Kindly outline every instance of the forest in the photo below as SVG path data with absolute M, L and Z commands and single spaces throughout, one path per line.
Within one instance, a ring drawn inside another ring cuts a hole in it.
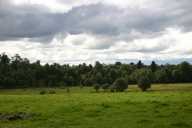
M 151 83 L 192 83 L 192 65 L 187 62 L 183 62 L 179 64 L 171 64 L 161 65 L 157 64 L 153 60 L 150 65 L 146 65 L 141 62 L 143 61 L 138 60 L 138 63 L 134 63 L 126 64 L 119 62 L 112 64 L 104 64 L 98 61 L 96 61 L 94 65 L 84 63 L 77 65 L 71 65 L 65 64 L 63 65 L 55 63 L 53 64 L 48 64 L 42 65 L 39 60 L 35 62 L 31 63 L 28 58 L 23 58 L 17 54 L 13 57 L 9 57 L 5 52 L 0 55 L 0 88 L 7 88 L 5 89 L 14 88 L 25 88 L 48 87 L 57 87 L 86 86 L 96 86 L 94 85 L 105 87 L 103 86 L 108 86 L 112 85 L 115 81 L 119 79 L 123 79 L 129 84 L 138 84 L 139 80 L 144 79 Z

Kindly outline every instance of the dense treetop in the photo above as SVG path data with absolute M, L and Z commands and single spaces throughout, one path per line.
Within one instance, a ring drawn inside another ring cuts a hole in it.
M 4 53 L 0 55 L 0 88 L 12 88 L 35 87 L 51 87 L 86 86 L 101 85 L 99 86 L 106 85 L 112 85 L 117 79 L 122 78 L 126 80 L 128 84 L 136 84 L 139 79 L 143 76 L 150 76 L 151 82 L 156 83 L 167 83 L 192 82 L 192 66 L 187 62 L 183 62 L 177 65 L 168 65 L 170 64 L 162 65 L 157 65 L 154 60 L 150 65 L 144 65 L 141 60 L 136 64 L 132 63 L 128 64 L 122 64 L 121 62 L 117 62 L 114 64 L 103 64 L 97 61 L 94 65 L 88 65 L 84 63 L 82 64 L 69 66 L 68 64 L 62 65 L 56 63 L 50 64 L 41 65 L 39 61 L 32 63 L 27 59 L 23 58 L 18 55 L 10 58 Z

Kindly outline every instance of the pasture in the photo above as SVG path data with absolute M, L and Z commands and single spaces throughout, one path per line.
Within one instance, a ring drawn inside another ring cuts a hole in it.
M 152 85 L 152 88 L 147 92 L 142 92 L 134 85 L 130 86 L 126 92 L 118 93 L 105 92 L 101 91 L 97 93 L 91 88 L 83 88 L 75 87 L 70 89 L 70 93 L 67 93 L 65 89 L 44 89 L 40 88 L 36 89 L 24 89 L 4 90 L 0 90 L 0 128 L 192 128 L 192 84 L 160 84 L 158 85 Z M 57 94 L 49 94 L 41 95 L 38 93 L 42 90 L 54 90 Z

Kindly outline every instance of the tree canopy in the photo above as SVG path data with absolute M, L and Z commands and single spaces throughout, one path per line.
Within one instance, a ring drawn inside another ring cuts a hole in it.
M 183 62 L 177 65 L 168 65 L 170 64 L 162 65 L 157 65 L 154 60 L 150 65 L 146 65 L 141 62 L 143 61 L 139 61 L 136 64 L 132 63 L 128 64 L 124 64 L 120 62 L 117 62 L 113 64 L 103 64 L 98 61 L 93 65 L 83 63 L 78 65 L 70 65 L 66 64 L 62 65 L 56 63 L 52 64 L 48 64 L 42 65 L 40 61 L 31 62 L 26 58 L 21 58 L 18 54 L 10 58 L 9 56 L 4 53 L 0 55 L 0 88 L 14 88 L 37 87 L 58 87 L 65 86 L 63 87 L 78 86 L 89 86 L 98 85 L 102 88 L 106 86 L 103 85 L 108 85 L 105 87 L 112 85 L 117 79 L 121 78 L 129 84 L 137 84 L 139 79 L 144 79 L 143 76 L 150 76 L 150 82 L 155 83 L 175 83 L 192 82 L 192 65 L 187 62 Z

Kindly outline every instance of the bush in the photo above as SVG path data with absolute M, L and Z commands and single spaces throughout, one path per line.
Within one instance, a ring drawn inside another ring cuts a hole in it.
M 146 91 L 147 89 L 151 88 L 151 79 L 150 81 L 149 77 L 145 76 L 143 76 L 139 78 L 138 81 L 138 86 L 142 91 Z
M 141 69 L 136 71 L 136 76 L 138 87 L 143 91 L 145 91 L 151 87 L 152 77 L 153 79 L 152 72 L 152 71 L 148 69 Z
M 66 92 L 69 93 L 70 93 L 70 87 L 66 87 Z
M 99 91 L 100 87 L 100 85 L 99 84 L 95 84 L 94 87 L 94 88 L 96 91 L 97 93 Z
M 52 90 L 51 90 L 47 93 L 52 94 L 56 94 L 56 91 Z
M 102 87 L 102 88 L 105 92 L 110 86 L 109 84 L 103 84 Z
M 116 90 L 114 91 L 121 92 L 122 92 L 128 88 L 128 82 L 123 78 L 119 78 L 118 80 L 117 78 L 111 87 L 111 91 Z
M 42 92 L 41 90 L 39 94 L 42 95 L 46 94 L 47 92 L 44 90 L 42 90 Z
M 116 89 L 113 83 L 109 88 L 110 88 L 110 92 L 115 92 Z

